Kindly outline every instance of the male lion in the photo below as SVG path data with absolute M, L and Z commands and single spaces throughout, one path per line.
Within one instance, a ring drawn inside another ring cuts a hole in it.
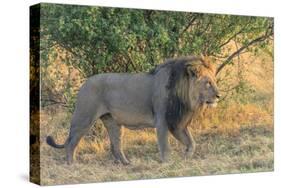
M 156 128 L 161 160 L 164 161 L 166 156 L 168 144 L 167 140 L 168 130 L 178 140 L 186 146 L 186 155 L 191 156 L 195 148 L 195 143 L 187 126 L 203 106 L 215 106 L 219 97 L 219 93 L 216 85 L 215 72 L 210 63 L 206 62 L 203 58 L 190 56 L 182 58 L 168 60 L 148 73 L 139 73 L 135 74 L 123 73 L 122 74 L 116 73 L 101 74 L 90 77 L 81 88 L 79 92 L 75 109 L 72 118 L 70 132 L 68 137 L 63 145 L 58 145 L 51 136 L 47 136 L 47 143 L 56 148 L 66 148 L 67 160 L 68 164 L 72 163 L 75 149 L 83 135 L 87 133 L 94 121 L 100 118 L 103 122 L 108 132 L 111 144 L 111 151 L 116 161 L 120 161 L 124 164 L 129 164 L 129 160 L 125 156 L 122 149 L 121 139 L 123 126 L 130 129 L 150 128 Z

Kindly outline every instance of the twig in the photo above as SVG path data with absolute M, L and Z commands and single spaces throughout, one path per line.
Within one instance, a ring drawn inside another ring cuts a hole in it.
M 185 32 L 191 27 L 194 22 L 199 16 L 200 15 L 195 15 L 189 22 L 187 26 L 181 31 L 179 35 L 179 40 Z
M 124 56 L 127 57 L 128 60 L 132 67 L 134 71 L 138 71 L 137 70 L 134 64 L 132 59 L 129 54 L 124 53 Z
M 218 75 L 218 74 L 231 60 L 243 51 L 249 47 L 259 42 L 261 42 L 265 40 L 270 37 L 273 33 L 272 32 L 268 34 L 268 32 L 266 32 L 266 34 L 257 38 L 253 39 L 252 41 L 245 45 L 240 48 L 229 56 L 218 68 L 216 72 L 216 75 Z
M 51 99 L 42 99 L 41 101 L 48 103 L 48 102 L 50 103 L 44 106 L 59 104 L 57 105 L 59 105 L 63 107 L 69 108 L 71 107 L 64 102 L 58 101 Z
M 224 43 L 220 44 L 218 48 L 221 48 L 226 45 L 233 39 L 237 37 L 237 35 L 241 34 L 245 28 L 244 26 L 243 28 L 233 35 L 226 41 Z

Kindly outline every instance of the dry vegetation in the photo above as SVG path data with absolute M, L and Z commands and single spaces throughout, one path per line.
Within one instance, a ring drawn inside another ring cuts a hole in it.
M 109 140 L 107 134 L 100 120 L 81 141 L 77 149 L 76 160 L 73 165 L 67 165 L 65 158 L 65 151 L 52 148 L 45 143 L 45 139 L 47 135 L 53 135 L 59 144 L 64 142 L 69 130 L 71 114 L 63 107 L 60 108 L 52 106 L 43 108 L 41 112 L 41 130 L 40 134 L 41 150 L 41 184 L 45 185 L 111 181 L 187 176 L 208 175 L 231 173 L 240 173 L 266 171 L 273 171 L 273 152 L 274 148 L 273 139 L 273 80 L 272 73 L 273 67 L 272 63 L 267 63 L 266 68 L 261 60 L 255 67 L 247 66 L 247 72 L 246 77 L 248 82 L 256 89 L 255 95 L 248 98 L 251 103 L 240 104 L 233 102 L 223 103 L 216 109 L 207 110 L 202 117 L 192 123 L 192 129 L 197 145 L 196 151 L 193 157 L 187 159 L 184 157 L 183 146 L 171 136 L 169 137 L 170 147 L 170 157 L 168 163 L 160 163 L 156 140 L 155 130 L 151 129 L 135 131 L 125 129 L 124 138 L 124 152 L 131 161 L 131 165 L 126 166 L 114 163 L 109 148 Z M 232 68 L 234 73 L 236 69 Z
M 77 150 L 77 158 L 75 163 L 70 166 L 66 164 L 65 151 L 54 149 L 46 145 L 44 141 L 47 134 L 52 134 L 61 143 L 63 143 L 68 132 L 69 124 L 69 115 L 64 112 L 57 113 L 52 117 L 42 117 L 41 142 L 41 178 L 42 184 L 63 184 L 87 182 L 130 180 L 134 179 L 157 178 L 181 176 L 208 175 L 230 173 L 250 172 L 269 171 L 273 170 L 273 129 L 271 119 L 273 117 L 266 117 L 268 114 L 260 109 L 251 115 L 252 112 L 242 111 L 243 115 L 233 107 L 229 111 L 234 113 L 232 117 L 224 116 L 224 123 L 219 125 L 217 124 L 206 125 L 211 121 L 216 121 L 219 115 L 206 114 L 213 120 L 206 120 L 198 128 L 194 125 L 193 130 L 194 136 L 197 143 L 197 149 L 195 155 L 190 159 L 185 159 L 182 145 L 173 138 L 169 139 L 171 152 L 169 161 L 163 164 L 159 163 L 159 155 L 156 142 L 155 130 L 151 129 L 143 131 L 132 131 L 125 129 L 124 140 L 124 150 L 129 158 L 133 163 L 127 167 L 120 164 L 114 164 L 109 148 L 109 140 L 107 135 L 99 121 L 97 125 L 102 131 L 101 135 L 93 136 L 93 130 L 81 141 Z M 242 124 L 235 123 L 238 119 Z M 221 113 L 223 111 L 218 109 L 217 111 Z

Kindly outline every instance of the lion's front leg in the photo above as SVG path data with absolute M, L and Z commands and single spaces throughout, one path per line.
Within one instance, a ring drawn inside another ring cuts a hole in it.
M 193 154 L 195 150 L 196 145 L 192 135 L 190 131 L 190 128 L 186 127 L 188 128 L 183 128 L 175 129 L 175 130 L 171 132 L 173 136 L 183 144 L 186 146 L 186 157 L 188 158 L 192 157 Z
M 189 145 L 187 147 L 186 151 L 186 155 L 187 157 L 191 157 L 194 153 L 196 148 L 196 144 L 192 135 L 189 127 L 187 127 L 186 130 L 186 134 L 189 139 Z

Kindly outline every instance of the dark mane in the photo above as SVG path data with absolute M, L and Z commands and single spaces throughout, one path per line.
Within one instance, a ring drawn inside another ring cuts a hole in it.
M 175 59 L 169 59 L 164 63 L 157 66 L 157 67 L 148 73 L 154 75 L 163 69 L 168 69 L 169 78 L 166 87 L 168 94 L 168 98 L 166 102 L 166 108 L 165 117 L 169 130 L 172 132 L 177 129 L 177 127 L 188 114 L 193 112 L 194 109 L 191 109 L 190 101 L 189 96 L 189 88 L 190 84 L 189 79 L 194 75 L 190 73 L 192 72 L 186 70 L 190 67 L 191 68 L 196 65 L 198 65 L 198 63 L 193 63 L 198 61 L 199 65 L 203 65 L 203 67 L 209 68 L 209 64 L 205 63 L 203 59 L 199 57 L 189 56 L 191 57 L 186 57 Z
M 193 56 L 189 56 L 185 57 L 182 57 L 174 59 L 168 59 L 163 63 L 158 65 L 153 69 L 148 72 L 148 73 L 153 75 L 158 73 L 159 71 L 160 70 L 167 67 L 171 67 L 175 65 L 176 64 L 183 64 L 188 65 L 188 64 L 192 65 L 192 62 L 196 61 L 200 61 L 204 66 L 209 67 L 209 64 L 202 59 L 201 57 Z
M 200 57 L 194 56 L 190 56 L 173 59 L 167 59 L 164 63 L 159 65 L 147 74 L 156 75 L 164 69 L 168 72 L 168 81 L 166 85 L 168 96 L 166 103 L 166 108 L 165 117 L 169 130 L 172 132 L 178 128 L 179 124 L 184 123 L 189 123 L 195 115 L 201 111 L 201 106 L 192 109 L 191 102 L 189 97 L 190 85 L 190 78 L 194 77 L 198 77 L 214 71 L 211 63 Z
M 165 116 L 168 127 L 171 132 L 172 132 L 176 129 L 178 124 L 180 123 L 184 116 L 190 109 L 189 105 L 189 101 L 184 101 L 182 97 L 177 94 L 176 89 L 177 91 L 177 86 L 180 80 L 185 80 L 187 83 L 186 87 L 189 87 L 188 76 L 186 73 L 185 68 L 186 59 L 177 59 L 175 60 L 168 60 L 163 66 L 159 66 L 156 70 L 156 71 L 168 66 L 169 66 L 170 70 L 169 75 L 169 79 L 166 88 L 168 92 L 168 97 L 166 105 L 166 109 Z M 188 90 L 188 88 L 181 88 L 184 89 Z

